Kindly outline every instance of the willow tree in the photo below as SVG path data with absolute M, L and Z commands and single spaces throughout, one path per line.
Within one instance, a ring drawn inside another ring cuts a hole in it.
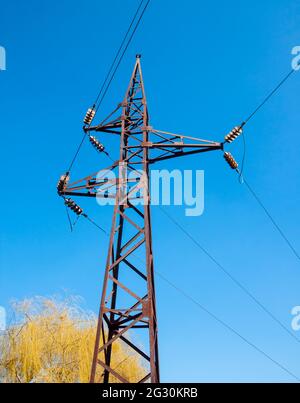
M 0 337 L 0 381 L 10 383 L 85 383 L 89 381 L 90 370 L 93 352 L 96 330 L 96 321 L 94 315 L 82 310 L 74 299 L 69 298 L 63 301 L 53 298 L 49 299 L 40 297 L 12 304 L 13 320 L 10 326 Z M 122 344 L 115 344 L 114 365 L 131 382 L 135 382 L 143 377 L 144 369 L 139 361 Z M 97 381 L 101 382 L 101 373 Z M 111 382 L 117 381 L 112 377 Z

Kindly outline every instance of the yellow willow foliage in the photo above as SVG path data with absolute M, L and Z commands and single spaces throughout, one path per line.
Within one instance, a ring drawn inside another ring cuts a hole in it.
M 12 325 L 0 339 L 0 381 L 11 383 L 85 383 L 89 381 L 90 371 L 96 331 L 96 321 L 94 316 L 81 310 L 72 300 L 60 302 L 55 299 L 46 299 L 40 297 L 18 303 L 13 305 L 16 319 L 16 323 Z M 114 343 L 113 358 L 111 366 L 130 382 L 137 382 L 145 376 L 146 372 L 139 359 L 121 343 Z M 97 375 L 97 381 L 101 382 L 103 371 L 99 371 Z M 111 375 L 111 383 L 119 381 Z

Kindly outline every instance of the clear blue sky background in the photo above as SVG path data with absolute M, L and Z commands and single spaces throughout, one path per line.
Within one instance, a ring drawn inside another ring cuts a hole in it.
M 82 117 L 93 100 L 137 5 L 137 0 L 46 1 L 30 0 L 25 2 L 0 0 L 0 45 L 7 49 L 7 71 L 0 73 L 1 170 L 2 174 L 1 221 L 1 264 L 0 305 L 7 307 L 10 300 L 40 295 L 52 295 L 64 289 L 82 296 L 88 309 L 98 310 L 107 241 L 96 229 L 83 220 L 72 235 L 69 231 L 64 208 L 56 193 L 57 179 L 65 170 L 81 137 Z M 122 100 L 132 68 L 135 54 L 143 53 L 143 67 L 152 124 L 161 129 L 218 140 L 245 118 L 291 67 L 291 48 L 300 44 L 300 0 L 271 0 L 242 2 L 237 0 L 207 2 L 195 0 L 154 0 L 103 105 L 103 115 Z M 205 169 L 205 214 L 197 218 L 185 218 L 184 207 L 167 208 L 232 274 L 244 284 L 290 329 L 292 307 L 300 304 L 300 265 L 246 189 L 225 164 L 221 154 L 215 153 L 160 164 L 160 168 Z M 161 280 L 157 279 L 160 354 L 162 381 L 294 381 L 291 377 L 213 320 Z M 153 228 L 156 269 L 266 352 L 300 377 L 300 345 L 273 322 L 202 253 L 162 215 L 158 208 L 153 208 Z M 247 147 L 246 176 L 294 244 L 300 250 L 299 210 L 300 78 L 299 73 L 294 75 L 281 91 L 246 128 Z M 74 170 L 74 179 L 87 174 L 108 164 L 103 156 L 98 159 L 87 143 Z M 106 228 L 110 227 L 111 210 L 97 208 L 92 201 L 82 201 L 83 206 Z M 243 154 L 240 140 L 233 152 L 239 160 Z M 117 157 L 117 149 L 110 152 Z

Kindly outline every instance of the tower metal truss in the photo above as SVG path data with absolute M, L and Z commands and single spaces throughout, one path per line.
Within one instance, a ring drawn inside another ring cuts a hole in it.
M 124 100 L 111 115 L 98 125 L 85 126 L 84 130 L 90 138 L 92 132 L 106 133 L 120 136 L 120 156 L 118 161 L 99 173 L 94 174 L 72 183 L 67 179 L 58 193 L 63 196 L 79 196 L 96 198 L 111 198 L 115 200 L 103 286 L 91 374 L 90 383 L 111 382 L 131 383 L 160 382 L 159 367 L 157 313 L 156 306 L 150 208 L 149 173 L 150 166 L 157 162 L 184 156 L 223 149 L 223 143 L 174 134 L 154 129 L 150 124 L 140 59 L 138 55 Z M 128 352 L 128 360 L 137 355 L 143 362 L 144 373 L 138 379 L 133 379 L 122 372 L 122 363 L 117 363 L 114 359 L 117 343 L 124 343 Z M 118 171 L 115 179 L 107 179 L 104 174 L 110 170 Z

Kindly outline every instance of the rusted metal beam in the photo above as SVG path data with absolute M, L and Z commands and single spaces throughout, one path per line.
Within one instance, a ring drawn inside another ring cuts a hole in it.
M 98 125 L 84 128 L 88 136 L 92 131 L 120 135 L 120 149 L 119 160 L 106 169 L 101 178 L 95 173 L 70 184 L 68 180 L 61 180 L 60 195 L 109 198 L 114 198 L 115 202 L 106 263 L 91 373 L 90 383 L 99 382 L 110 383 L 112 375 L 120 382 L 128 382 L 128 378 L 119 367 L 112 368 L 113 347 L 114 343 L 125 343 L 143 363 L 148 375 L 134 381 L 140 383 L 149 382 L 156 383 L 160 382 L 158 346 L 158 334 L 153 259 L 149 183 L 149 174 L 150 164 L 170 159 L 206 152 L 216 151 L 224 148 L 222 143 L 156 130 L 149 124 L 149 116 L 140 60 L 138 56 L 123 102 L 105 119 Z M 134 333 L 135 329 L 143 330 L 148 341 L 147 354 L 136 343 L 134 337 L 130 338 L 129 332 Z M 105 172 L 119 168 L 118 177 L 114 180 L 104 180 Z M 138 189 L 143 199 L 142 206 L 137 207 L 132 201 L 140 198 L 131 196 Z M 125 180 L 124 176 L 128 178 L 130 173 L 135 172 L 141 177 L 140 171 L 143 171 L 143 180 Z M 140 253 L 146 260 L 140 259 L 138 264 L 133 264 L 131 258 L 139 257 Z M 139 292 L 135 292 L 135 282 L 132 278 L 139 280 Z M 101 377 L 97 371 L 98 367 L 103 373 Z

